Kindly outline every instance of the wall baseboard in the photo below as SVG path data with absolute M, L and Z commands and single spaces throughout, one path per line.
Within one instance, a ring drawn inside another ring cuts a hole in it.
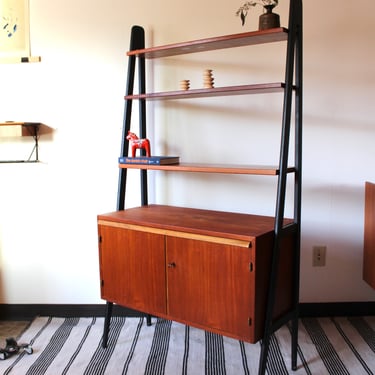
M 31 320 L 38 316 L 70 317 L 104 317 L 105 315 L 106 304 L 0 304 L 0 320 Z M 137 317 L 142 316 L 145 314 L 117 305 L 113 305 L 113 316 L 135 316 Z
M 300 317 L 322 317 L 345 316 L 375 316 L 375 302 L 345 302 L 323 303 L 300 303 Z
M 104 317 L 106 304 L 0 304 L 0 320 L 31 320 L 38 316 L 73 317 Z M 300 317 L 316 317 L 345 316 L 371 316 L 375 315 L 375 302 L 337 302 L 333 303 L 300 303 Z M 142 313 L 116 305 L 113 306 L 113 316 L 127 316 L 132 317 L 145 316 Z

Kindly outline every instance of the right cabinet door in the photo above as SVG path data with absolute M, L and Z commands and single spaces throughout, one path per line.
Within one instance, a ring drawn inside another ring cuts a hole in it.
M 166 246 L 168 310 L 168 314 L 172 319 L 237 338 L 245 338 L 248 342 L 252 337 L 251 319 L 254 309 L 254 285 L 252 267 L 252 250 L 247 248 L 190 239 L 166 236 Z

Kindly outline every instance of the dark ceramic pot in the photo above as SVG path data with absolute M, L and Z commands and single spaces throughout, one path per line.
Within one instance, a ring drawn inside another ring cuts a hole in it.
M 273 5 L 265 5 L 264 7 L 266 10 L 266 12 L 262 14 L 259 18 L 259 30 L 263 30 L 280 27 L 280 19 L 279 15 L 272 12 L 272 11 L 275 6 Z

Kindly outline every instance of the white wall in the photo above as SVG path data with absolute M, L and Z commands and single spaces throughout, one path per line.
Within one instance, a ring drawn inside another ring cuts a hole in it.
M 160 0 L 154 2 L 121 0 L 89 1 L 30 0 L 32 54 L 43 56 L 40 64 L 0 65 L 0 120 L 40 121 L 55 129 L 53 135 L 40 138 L 40 164 L 0 164 L 0 303 L 100 303 L 96 224 L 96 214 L 116 209 L 117 180 L 123 105 L 130 28 L 134 24 L 144 25 L 148 46 L 256 29 L 260 9 L 254 9 L 244 29 L 234 14 L 241 2 Z M 373 0 L 351 2 L 315 0 L 304 3 L 304 147 L 301 286 L 301 302 L 375 301 L 375 292 L 362 281 L 364 181 L 375 181 L 374 161 L 374 60 L 372 15 L 375 9 Z M 273 163 L 277 162 L 281 95 L 275 94 L 270 96 L 220 98 L 172 103 L 152 103 L 148 109 L 148 119 L 153 128 L 149 134 L 155 153 L 179 154 L 182 160 L 217 162 Z M 284 62 L 283 43 L 167 59 L 150 63 L 147 68 L 153 79 L 147 86 L 152 90 L 176 89 L 180 79 L 191 79 L 192 86 L 200 87 L 204 68 L 213 68 L 216 85 L 283 80 L 282 67 Z M 150 181 L 160 183 L 150 194 L 151 202 L 269 214 L 274 212 L 274 180 L 270 178 L 189 174 L 151 174 Z M 327 245 L 327 266 L 322 268 L 312 268 L 312 245 Z M 138 179 L 136 174 L 127 206 L 138 205 L 136 192 Z M 286 27 L 287 1 L 283 0 L 277 9 Z

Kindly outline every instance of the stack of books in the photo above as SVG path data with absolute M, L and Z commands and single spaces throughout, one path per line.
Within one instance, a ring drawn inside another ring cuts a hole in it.
M 162 165 L 179 164 L 179 157 L 177 156 L 153 156 L 149 157 L 143 156 L 135 157 L 131 157 L 125 156 L 127 157 L 119 157 L 119 164 L 132 164 L 153 165 Z

